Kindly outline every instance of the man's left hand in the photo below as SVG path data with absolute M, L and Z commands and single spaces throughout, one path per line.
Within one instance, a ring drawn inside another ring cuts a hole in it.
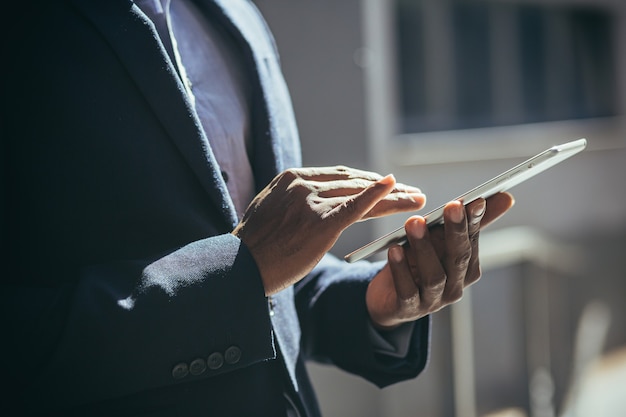
M 371 282 L 366 293 L 366 303 L 372 321 L 378 329 L 391 329 L 403 323 L 419 319 L 461 299 L 464 289 L 478 280 L 481 274 L 478 252 L 478 238 L 480 230 L 504 214 L 514 203 L 513 197 L 508 193 L 499 193 L 485 200 L 480 198 L 464 207 L 460 201 L 449 202 L 444 209 L 444 224 L 429 229 L 421 216 L 410 217 L 404 224 L 409 244 L 402 246 L 396 246 L 388 249 L 388 263 Z

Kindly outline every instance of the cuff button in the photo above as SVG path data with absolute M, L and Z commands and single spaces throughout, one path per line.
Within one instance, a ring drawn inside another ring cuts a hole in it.
M 241 358 L 242 353 L 240 348 L 236 346 L 232 346 L 228 348 L 227 348 L 224 355 L 226 363 L 230 364 L 234 364 L 238 363 Z
M 205 372 L 206 368 L 206 364 L 204 360 L 199 358 L 191 362 L 189 367 L 189 371 L 192 375 L 196 376 L 200 375 Z
M 218 352 L 215 352 L 208 356 L 207 363 L 208 367 L 212 370 L 216 370 L 222 367 L 224 362 L 224 358 L 222 354 Z
M 189 373 L 189 369 L 187 364 L 185 363 L 180 363 L 176 365 L 175 365 L 172 371 L 172 375 L 174 379 L 179 380 L 185 378 Z

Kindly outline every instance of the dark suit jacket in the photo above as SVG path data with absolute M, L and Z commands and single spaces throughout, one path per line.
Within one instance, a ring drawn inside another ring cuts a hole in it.
M 417 323 L 408 358 L 396 359 L 375 353 L 369 343 L 364 295 L 367 283 L 381 266 L 364 263 L 349 266 L 328 255 L 301 283 L 278 294 L 268 306 L 257 267 L 245 246 L 230 233 L 238 220 L 207 140 L 177 74 L 148 20 L 130 0 L 32 1 L 8 17 L 13 25 L 3 25 L 5 64 L 3 68 L 2 175 L 2 301 L 4 366 L 12 385 L 9 403 L 19 410 L 74 410 L 77 415 L 279 415 L 283 392 L 291 392 L 297 407 L 314 416 L 318 413 L 303 364 L 306 359 L 324 360 L 382 386 L 416 376 L 425 365 L 428 340 L 428 318 Z M 295 122 L 272 37 L 254 5 L 244 0 L 203 0 L 200 6 L 231 31 L 249 65 L 255 91 L 252 120 L 254 136 L 253 168 L 259 190 L 281 170 L 300 165 L 300 150 Z

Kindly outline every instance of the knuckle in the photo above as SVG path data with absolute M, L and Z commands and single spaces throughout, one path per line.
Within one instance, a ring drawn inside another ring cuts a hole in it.
M 472 257 L 471 251 L 469 251 L 455 258 L 454 262 L 454 266 L 456 270 L 460 271 L 464 271 L 468 269 L 471 259 L 471 255 Z
M 300 176 L 300 171 L 296 168 L 289 168 L 285 170 L 282 175 L 287 178 L 294 179 Z
M 446 274 L 439 274 L 432 277 L 429 281 L 424 287 L 423 291 L 429 295 L 429 298 L 435 298 L 440 297 L 445 289 L 447 278 Z
M 452 287 L 451 287 L 446 294 L 446 301 L 449 303 L 453 303 L 457 302 L 461 300 L 463 295 L 463 289 L 462 285 L 456 285 Z
M 400 311 L 407 311 L 411 310 L 420 303 L 420 299 L 418 294 L 411 294 L 413 295 L 405 296 L 399 296 L 398 299 L 398 307 Z
M 284 171 L 275 178 L 272 183 L 272 188 L 277 187 L 281 189 L 288 189 L 292 188 L 293 184 L 300 178 L 299 174 L 297 173 L 295 169 L 289 169 Z
M 289 184 L 288 189 L 289 190 L 298 194 L 303 194 L 303 193 L 307 195 L 310 193 L 310 188 L 307 184 L 306 180 L 305 180 L 297 176 L 292 179 L 291 179 Z
M 482 275 L 482 271 L 480 267 L 476 267 L 471 270 L 466 276 L 466 283 L 469 284 L 474 283 L 480 279 Z
M 452 238 L 456 240 L 467 240 L 468 235 L 465 228 L 461 225 L 457 225 L 459 226 L 454 227 L 451 233 L 450 233 Z

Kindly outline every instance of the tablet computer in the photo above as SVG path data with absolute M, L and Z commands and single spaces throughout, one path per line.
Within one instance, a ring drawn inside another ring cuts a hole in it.
M 587 141 L 583 138 L 552 147 L 538 154 L 459 196 L 455 199 L 467 204 L 479 198 L 487 198 L 496 193 L 505 191 L 521 183 L 555 165 L 576 154 L 586 147 Z M 381 237 L 346 255 L 344 259 L 349 262 L 354 262 L 396 245 L 402 245 L 406 243 L 406 234 L 403 226 Z M 443 219 L 444 204 L 424 215 L 427 224 L 431 226 L 442 223 Z

